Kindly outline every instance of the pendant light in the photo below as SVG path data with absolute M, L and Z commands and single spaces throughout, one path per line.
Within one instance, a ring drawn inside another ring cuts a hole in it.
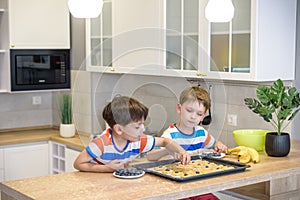
M 234 15 L 234 7 L 231 0 L 209 0 L 205 9 L 205 15 L 209 22 L 227 22 L 231 21 Z
M 71 13 L 75 18 L 94 18 L 98 17 L 102 10 L 103 4 L 103 0 L 68 0 L 68 4 L 69 10 Z

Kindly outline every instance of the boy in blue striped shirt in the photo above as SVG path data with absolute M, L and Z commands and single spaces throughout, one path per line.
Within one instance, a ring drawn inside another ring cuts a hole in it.
M 176 106 L 176 109 L 180 116 L 179 122 L 170 125 L 168 129 L 165 130 L 161 137 L 167 138 L 171 139 L 180 145 L 184 149 L 191 154 L 199 154 L 202 149 L 213 149 L 218 152 L 226 152 L 227 148 L 222 142 L 218 141 L 203 128 L 198 124 L 205 118 L 207 111 L 211 105 L 210 97 L 207 91 L 198 87 L 195 86 L 187 88 L 181 92 L 179 102 Z M 180 200 L 196 200 L 200 199 L 219 200 L 213 193 L 207 193 L 209 194 L 195 196 L 187 198 Z M 165 149 L 149 152 L 148 155 L 149 158 L 158 159 L 163 156 L 167 155 L 167 150 Z
M 171 139 L 177 143 L 188 152 L 191 154 L 198 154 L 204 149 L 213 149 L 217 152 L 226 152 L 227 146 L 221 142 L 217 140 L 211 135 L 201 126 L 198 125 L 205 117 L 208 109 L 210 108 L 211 104 L 210 98 L 208 92 L 202 88 L 193 86 L 187 88 L 181 92 L 179 102 L 176 106 L 176 109 L 180 116 L 179 121 L 176 123 L 170 125 L 168 129 L 165 130 L 161 137 L 167 138 Z M 147 155 L 155 160 L 167 154 L 167 150 L 159 150 L 157 151 L 153 151 Z

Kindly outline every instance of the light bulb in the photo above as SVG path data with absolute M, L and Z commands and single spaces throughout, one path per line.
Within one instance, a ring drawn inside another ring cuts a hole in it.
M 68 0 L 68 4 L 69 10 L 74 17 L 79 18 L 95 18 L 99 16 L 102 10 L 103 4 L 103 0 Z
M 231 21 L 234 15 L 234 7 L 231 0 L 209 0 L 205 9 L 205 15 L 209 22 L 227 22 Z

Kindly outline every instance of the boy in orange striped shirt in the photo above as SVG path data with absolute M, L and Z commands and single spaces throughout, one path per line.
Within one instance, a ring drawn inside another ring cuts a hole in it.
M 107 105 L 105 107 L 102 114 L 104 119 L 110 127 L 100 135 L 93 139 L 90 143 L 80 154 L 74 162 L 74 167 L 80 171 L 99 172 L 111 172 L 125 167 L 135 158 L 142 153 L 150 151 L 156 146 L 164 147 L 178 158 L 183 164 L 187 164 L 190 160 L 190 155 L 181 147 L 175 142 L 167 138 L 155 137 L 142 133 L 145 131 L 144 122 L 148 114 L 148 108 L 144 105 L 133 98 L 122 96 L 117 96 Z

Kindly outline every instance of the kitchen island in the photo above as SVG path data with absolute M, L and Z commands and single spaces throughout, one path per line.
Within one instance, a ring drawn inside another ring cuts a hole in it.
M 244 172 L 242 172 L 215 177 L 182 183 L 178 183 L 170 180 L 153 175 L 147 174 L 140 178 L 134 179 L 122 179 L 116 178 L 110 173 L 97 173 L 75 172 L 45 176 L 5 182 L 0 183 L 0 188 L 3 200 L 9 199 L 41 199 L 45 200 L 60 199 L 70 199 L 74 200 L 79 199 L 171 199 L 177 199 L 212 192 L 226 190 L 259 183 L 265 183 L 266 187 L 266 195 L 271 199 L 278 199 L 299 198 L 300 194 L 300 141 L 293 141 L 290 154 L 286 157 L 269 157 L 261 152 L 261 162 L 257 164 L 250 163 L 251 167 Z M 235 160 L 227 156 L 226 159 Z

